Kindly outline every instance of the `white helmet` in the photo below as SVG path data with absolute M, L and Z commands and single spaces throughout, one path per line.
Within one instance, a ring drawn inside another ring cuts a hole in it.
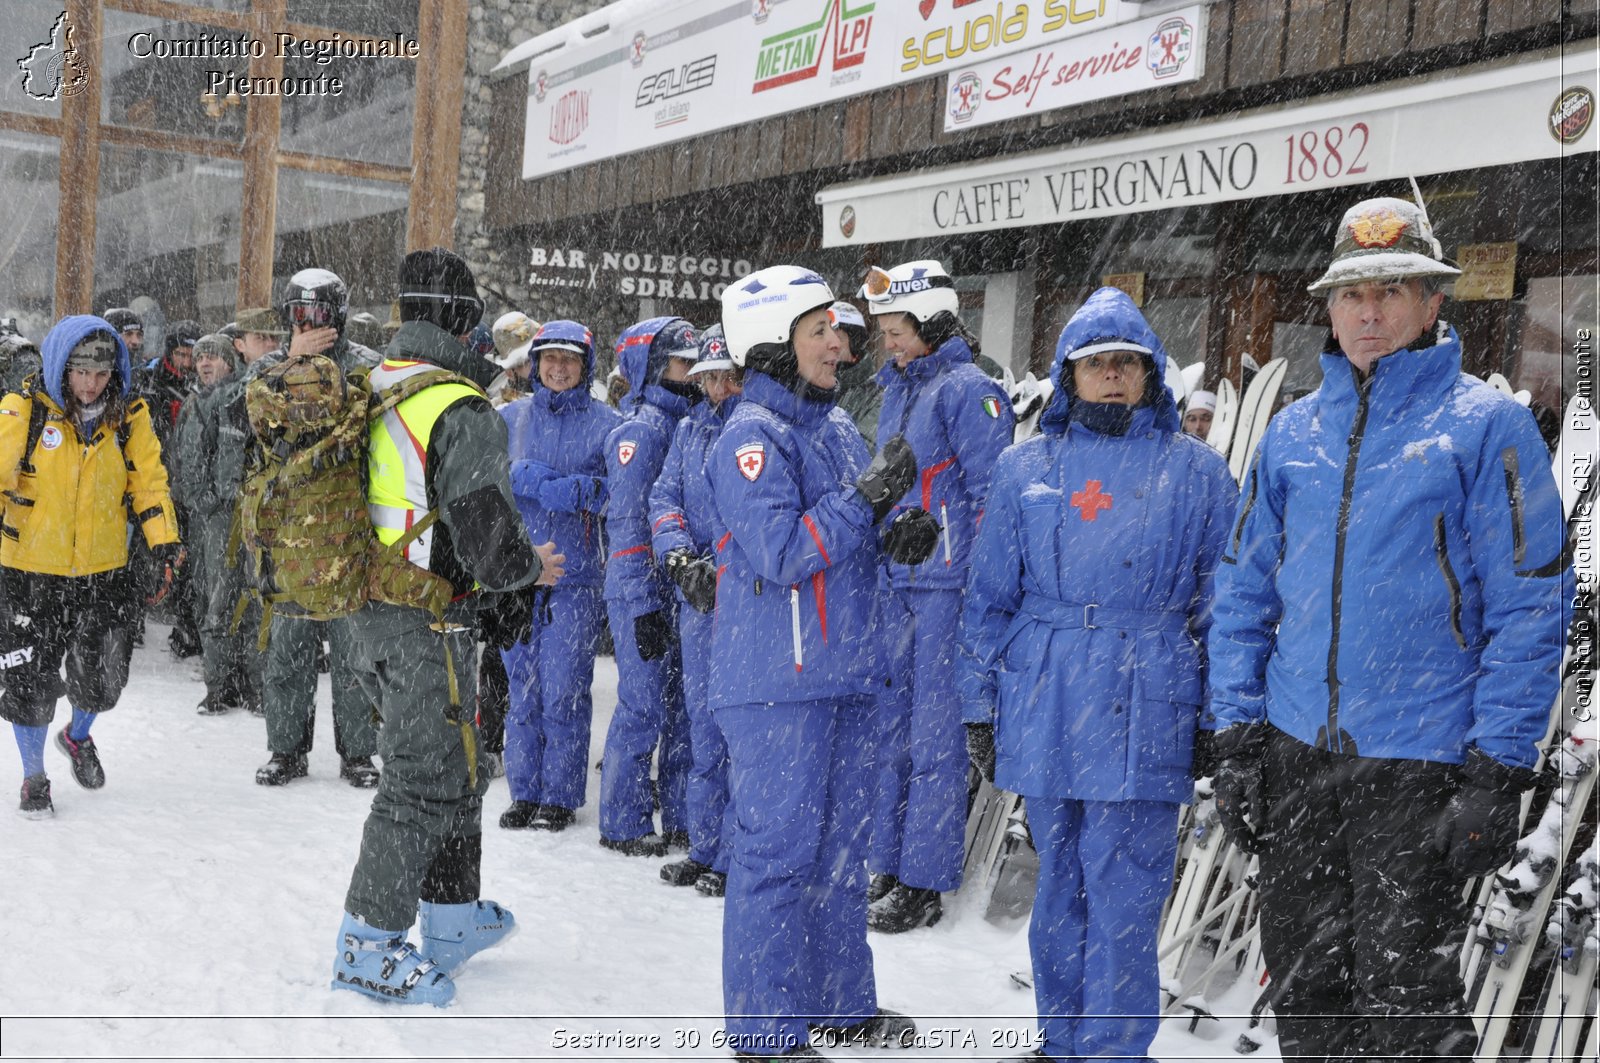
M 901 264 L 886 271 L 878 267 L 871 268 L 857 296 L 867 300 L 870 314 L 908 313 L 920 323 L 928 321 L 941 312 L 956 314 L 960 307 L 953 279 L 938 260 L 920 260 Z
M 834 304 L 835 297 L 825 280 L 812 270 L 792 265 L 779 265 L 756 271 L 728 286 L 721 295 L 723 331 L 730 357 L 736 366 L 743 367 L 753 349 L 769 345 L 783 346 L 788 344 L 796 321 L 808 312 Z
M 492 326 L 493 343 L 501 359 L 510 358 L 516 349 L 532 340 L 540 324 L 521 312 L 513 310 L 501 315 Z

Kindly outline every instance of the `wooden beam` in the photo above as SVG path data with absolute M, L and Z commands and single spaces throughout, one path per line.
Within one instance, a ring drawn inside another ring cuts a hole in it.
M 99 139 L 102 144 L 156 151 L 164 151 L 204 157 L 219 158 L 241 161 L 246 158 L 246 149 L 242 145 L 192 136 L 145 129 L 134 129 L 107 125 L 100 128 Z
M 56 317 L 93 311 L 95 235 L 99 165 L 99 118 L 102 70 L 101 57 L 102 30 L 99 0 L 67 0 L 65 5 L 71 28 L 71 42 L 82 62 L 87 78 L 85 84 L 74 92 L 64 87 L 61 100 L 61 154 L 59 175 L 56 278 L 54 302 Z M 73 72 L 63 71 L 64 79 Z
M 236 307 L 270 306 L 275 246 L 276 171 L 281 122 L 281 98 L 274 96 L 252 96 L 247 112 L 243 149 L 244 175 L 241 194 L 241 215 Z M 287 0 L 253 0 L 250 16 L 253 32 L 265 38 L 284 22 Z M 262 58 L 252 58 L 249 71 L 250 77 L 281 78 L 284 60 L 270 48 Z
M 256 34 L 256 28 L 249 13 L 234 12 L 168 0 L 115 0 L 115 8 L 125 11 L 170 20 L 206 24 L 228 29 L 241 34 Z M 262 43 L 269 49 L 275 46 L 275 42 L 262 36 Z
M 372 180 L 408 183 L 412 181 L 413 171 L 407 168 L 385 164 L 281 150 L 276 155 L 279 165 L 303 171 Z
M 412 250 L 434 246 L 453 246 L 460 159 L 460 122 L 464 96 L 467 24 L 467 0 L 422 0 L 419 31 L 420 56 L 417 60 L 411 160 L 414 180 L 407 222 L 406 248 Z
M 28 133 L 58 138 L 62 136 L 63 123 L 59 117 L 34 115 L 0 111 L 0 130 L 4 130 Z

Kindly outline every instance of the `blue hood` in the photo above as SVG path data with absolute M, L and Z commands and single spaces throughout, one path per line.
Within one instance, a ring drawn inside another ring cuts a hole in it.
M 1051 402 L 1040 417 L 1039 428 L 1044 433 L 1058 435 L 1064 432 L 1072 417 L 1073 398 L 1062 382 L 1068 354 L 1094 341 L 1114 338 L 1132 342 L 1152 350 L 1156 380 L 1163 381 L 1153 408 L 1155 428 L 1175 433 L 1182 427 L 1174 396 L 1164 382 L 1167 358 L 1164 346 L 1128 295 L 1117 288 L 1103 287 L 1092 294 L 1070 319 L 1059 337 L 1050 375 L 1054 390 Z
M 618 369 L 629 385 L 629 391 L 622 401 L 622 412 L 626 415 L 646 401 L 657 402 L 664 389 L 652 386 L 647 395 L 647 385 L 654 385 L 651 355 L 657 335 L 671 323 L 683 319 L 673 316 L 662 316 L 638 322 L 625 330 L 619 337 L 615 346 Z
M 124 397 L 131 393 L 131 369 L 129 351 L 115 327 L 103 318 L 93 315 L 73 315 L 60 320 L 46 335 L 41 348 L 43 364 L 42 374 L 46 390 L 59 409 L 65 410 L 63 383 L 67 359 L 72 349 L 87 336 L 97 331 L 107 332 L 115 338 L 118 352 L 116 367 L 120 392 Z

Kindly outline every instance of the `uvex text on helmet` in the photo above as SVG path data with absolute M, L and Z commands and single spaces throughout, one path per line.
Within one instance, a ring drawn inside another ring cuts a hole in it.
M 742 368 L 753 350 L 767 346 L 786 347 L 798 319 L 813 310 L 831 305 L 836 299 L 825 280 L 814 271 L 793 265 L 780 265 L 759 270 L 728 286 L 721 296 L 722 315 L 721 320 L 731 360 Z
M 929 321 L 939 313 L 946 312 L 955 315 L 959 309 L 959 299 L 954 287 L 954 281 L 938 260 L 919 260 L 898 265 L 888 270 L 872 266 L 857 296 L 866 299 L 870 314 L 907 313 L 920 323 Z
M 1316 293 L 1339 287 L 1392 278 L 1455 277 L 1461 272 L 1446 260 L 1426 213 L 1419 205 L 1395 198 L 1380 197 L 1362 201 L 1349 209 L 1341 219 L 1335 239 L 1333 260 L 1324 275 L 1308 287 L 1308 291 Z
M 399 272 L 398 304 L 402 322 L 414 320 L 429 321 L 453 336 L 462 336 L 472 331 L 482 318 L 484 303 L 478 294 L 474 276 L 467 264 L 458 254 L 441 247 L 409 252 L 402 261 Z
M 293 332 L 298 325 L 320 328 L 331 327 L 343 333 L 348 310 L 349 288 L 336 273 L 318 267 L 299 270 L 286 281 L 277 307 L 283 326 Z

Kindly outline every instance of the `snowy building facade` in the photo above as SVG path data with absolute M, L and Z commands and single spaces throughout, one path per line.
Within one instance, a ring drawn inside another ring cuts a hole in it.
M 1469 372 L 1502 373 L 1542 411 L 1558 411 L 1576 381 L 1572 344 L 1596 322 L 1596 4 L 1537 0 L 1334 0 L 1309 5 L 1278 0 L 1048 0 L 1041 4 L 854 4 L 844 0 L 694 0 L 645 6 L 624 0 L 511 48 L 488 75 L 482 216 L 470 240 L 487 277 L 537 317 L 590 313 L 602 334 L 652 312 L 710 320 L 718 284 L 775 261 L 805 261 L 851 292 L 868 265 L 936 256 L 959 278 L 964 320 L 978 324 L 987 354 L 1021 373 L 1041 370 L 1059 328 L 1092 289 L 1109 282 L 1131 291 L 1180 364 L 1205 361 L 1207 384 L 1278 356 L 1290 359 L 1287 394 L 1313 389 L 1327 315 L 1305 288 L 1327 262 L 1334 224 L 1348 204 L 1375 193 L 1407 196 L 1414 175 L 1450 254 L 1468 269 L 1447 315 L 1463 335 Z

